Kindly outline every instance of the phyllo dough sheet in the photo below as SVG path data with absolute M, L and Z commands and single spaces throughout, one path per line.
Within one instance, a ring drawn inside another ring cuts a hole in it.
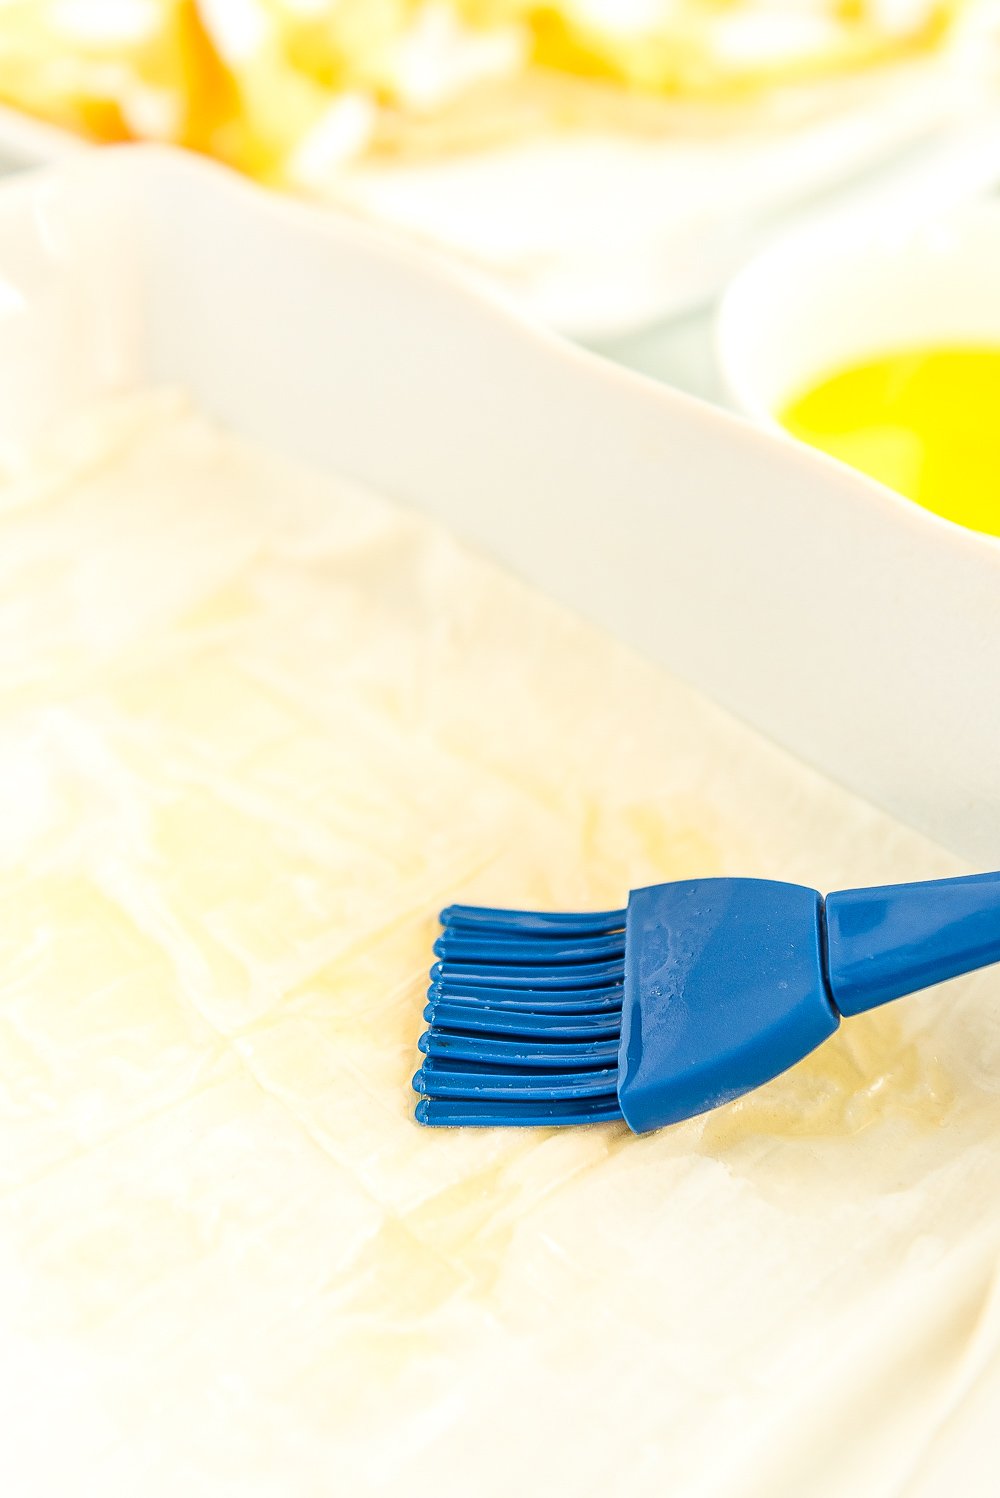
M 998 1312 L 993 1286 L 1000 1233 L 1000 1007 L 993 973 L 857 1019 L 792 1073 L 718 1114 L 639 1139 L 619 1125 L 562 1131 L 429 1131 L 413 1123 L 411 1086 L 437 908 L 455 899 L 573 909 L 620 903 L 630 887 L 675 877 L 737 873 L 794 879 L 824 887 L 952 873 L 948 857 L 786 757 L 661 672 L 471 553 L 416 514 L 234 440 L 169 392 L 149 392 L 90 410 L 31 455 L 8 454 L 0 501 L 0 1486 L 10 1496 L 289 1498 L 546 1493 L 928 1498 L 987 1441 Z

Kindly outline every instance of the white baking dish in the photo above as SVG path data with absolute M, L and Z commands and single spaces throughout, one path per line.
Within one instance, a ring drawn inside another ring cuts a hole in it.
M 17 445 L 91 395 L 134 383 L 177 382 L 230 427 L 421 507 L 539 586 L 669 666 L 805 759 L 980 864 L 1000 863 L 1000 700 L 1000 544 L 957 529 L 823 458 L 600 360 L 537 330 L 476 283 L 382 235 L 275 199 L 206 163 L 154 148 L 128 148 L 79 158 L 0 189 L 0 443 Z

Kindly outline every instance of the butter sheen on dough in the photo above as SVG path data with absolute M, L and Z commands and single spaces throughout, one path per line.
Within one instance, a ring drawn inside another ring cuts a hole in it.
M 985 1447 L 1000 1314 L 994 1283 L 1000 1232 L 1000 1010 L 994 973 L 856 1020 L 797 1070 L 720 1113 L 640 1140 L 618 1125 L 565 1132 L 421 1131 L 409 1093 L 436 909 L 453 898 L 571 908 L 619 901 L 631 885 L 694 874 L 751 873 L 829 886 L 953 872 L 952 859 L 794 762 L 668 677 L 469 552 L 417 515 L 230 438 L 172 391 L 123 397 L 84 414 L 0 483 L 0 1372 L 3 1491 L 15 1495 L 365 1497 L 423 1489 L 439 1498 L 535 1493 L 932 1498 Z

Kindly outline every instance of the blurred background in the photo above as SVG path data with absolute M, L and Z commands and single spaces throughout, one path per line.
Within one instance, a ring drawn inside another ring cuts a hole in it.
M 1000 95 L 998 7 L 981 0 L 406 0 L 1 0 L 0 16 L 0 160 L 9 167 L 51 159 L 85 143 L 160 140 L 206 154 L 272 188 L 385 225 L 488 275 L 532 314 L 624 362 L 713 399 L 725 400 L 712 349 L 710 306 L 739 264 L 789 224 L 865 183 L 876 197 L 900 169 L 914 172 L 925 154 L 989 126 Z

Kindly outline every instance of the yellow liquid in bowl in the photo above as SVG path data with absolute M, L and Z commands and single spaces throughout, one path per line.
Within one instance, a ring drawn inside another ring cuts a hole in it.
M 779 413 L 780 422 L 795 436 L 866 473 L 941 516 L 978 531 L 1000 536 L 1000 347 L 939 347 L 895 353 L 847 368 L 807 389 Z

